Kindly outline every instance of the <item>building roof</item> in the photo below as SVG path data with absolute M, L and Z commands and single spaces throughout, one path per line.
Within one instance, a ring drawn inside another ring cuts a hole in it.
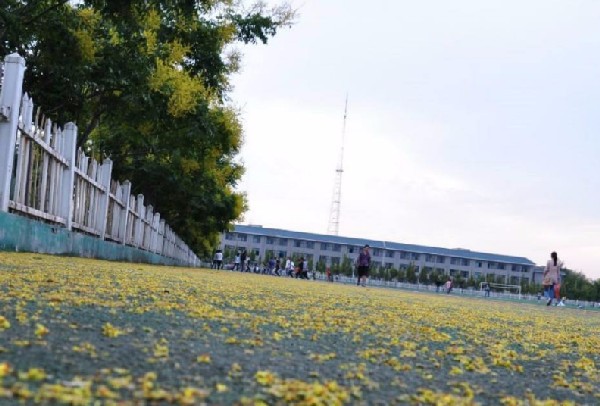
M 478 252 L 460 248 L 452 249 L 399 243 L 387 241 L 375 240 L 310 233 L 271 228 L 254 225 L 235 225 L 235 232 L 242 233 L 260 235 L 278 238 L 284 238 L 349 245 L 356 246 L 363 246 L 367 244 L 374 248 L 438 255 L 496 262 L 527 265 L 535 265 L 535 263 L 524 257 L 519 257 L 488 253 Z

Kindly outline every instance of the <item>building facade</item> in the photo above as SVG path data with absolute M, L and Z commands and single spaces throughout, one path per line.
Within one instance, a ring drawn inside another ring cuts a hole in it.
M 262 260 L 272 257 L 303 257 L 315 264 L 320 260 L 327 266 L 341 263 L 345 257 L 354 262 L 357 258 L 361 248 L 367 243 L 371 246 L 372 266 L 380 266 L 384 268 L 405 269 L 412 265 L 417 273 L 424 271 L 429 272 L 435 271 L 447 275 L 478 279 L 492 274 L 495 280 L 501 280 L 505 283 L 514 284 L 529 283 L 532 279 L 535 264 L 527 258 L 488 253 L 477 252 L 465 249 L 451 249 L 355 238 L 300 232 L 249 225 L 236 225 L 233 231 L 222 234 L 220 248 L 226 252 L 234 252 L 240 249 L 244 249 L 255 258 Z

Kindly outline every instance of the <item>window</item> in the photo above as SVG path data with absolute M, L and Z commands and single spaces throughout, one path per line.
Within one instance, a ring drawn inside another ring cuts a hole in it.
M 453 265 L 459 265 L 460 263 L 460 259 L 458 258 L 450 258 L 450 264 Z
M 394 264 L 389 262 L 386 262 L 385 265 L 385 269 L 392 269 Z
M 321 243 L 320 246 L 321 250 L 329 250 L 329 246 L 328 243 Z
M 301 240 L 294 240 L 294 246 L 297 247 L 305 247 L 305 241 Z
M 338 257 L 331 257 L 331 265 L 339 265 L 340 263 L 340 258 Z
M 253 242 L 256 243 L 260 243 L 261 241 L 261 236 L 255 236 L 257 235 L 253 236 Z
M 445 257 L 443 256 L 437 256 L 436 261 L 436 263 L 444 263 L 445 261 Z
M 468 278 L 469 276 L 469 272 L 467 271 L 461 271 L 460 274 L 463 278 Z
M 385 257 L 389 258 L 393 258 L 394 256 L 394 251 L 387 250 L 386 252 L 385 250 Z
M 382 254 L 382 250 L 380 249 L 374 249 L 373 252 L 373 256 L 376 257 L 380 257 Z
M 426 262 L 436 262 L 436 256 L 431 254 L 426 254 L 425 259 Z
M 354 253 L 355 249 L 354 247 L 350 246 L 348 246 L 347 249 L 348 249 L 348 253 Z
M 450 276 L 456 276 L 460 274 L 460 271 L 456 269 L 450 269 Z
M 275 242 L 273 237 L 267 237 L 266 240 L 266 244 L 269 245 L 273 245 L 274 243 Z
M 306 247 L 309 249 L 314 249 L 314 242 L 312 241 L 307 241 L 306 243 Z
M 466 259 L 462 259 L 461 261 L 461 265 L 464 266 L 469 266 L 470 264 L 470 260 Z
M 400 259 L 409 259 L 410 255 L 410 254 L 404 251 L 400 251 L 400 254 L 399 252 Z
M 481 261 L 477 261 L 477 267 L 482 268 L 483 264 Z
M 506 269 L 505 268 L 505 264 L 499 263 L 497 265 L 497 269 L 502 270 Z
M 238 240 L 241 241 L 245 241 L 243 242 L 247 241 L 247 235 L 245 234 L 240 233 L 239 235 L 238 233 Z
M 279 258 L 283 258 L 286 257 L 286 251 L 279 251 L 278 256 Z
M 422 255 L 417 253 L 412 253 L 411 255 L 411 259 L 414 260 L 418 260 L 420 259 L 420 255 Z
M 225 235 L 225 239 L 228 240 L 234 240 L 235 236 L 235 233 L 226 233 Z
M 496 263 L 492 262 L 488 262 L 488 269 L 496 269 Z
M 336 252 L 340 252 L 341 250 L 341 245 L 339 244 L 332 244 L 332 251 Z
M 327 264 L 329 258 L 326 256 L 321 255 L 320 257 L 319 255 L 319 261 L 325 264 Z
M 287 246 L 288 244 L 288 239 L 284 238 L 279 238 L 279 245 L 282 246 Z

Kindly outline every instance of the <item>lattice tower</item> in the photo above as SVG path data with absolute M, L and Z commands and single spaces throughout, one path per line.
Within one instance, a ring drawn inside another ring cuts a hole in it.
M 338 165 L 336 169 L 332 199 L 330 211 L 328 228 L 327 233 L 331 235 L 338 235 L 339 231 L 341 200 L 342 177 L 343 171 L 344 147 L 347 115 L 348 97 L 346 96 L 343 121 L 342 136 L 342 142 Z

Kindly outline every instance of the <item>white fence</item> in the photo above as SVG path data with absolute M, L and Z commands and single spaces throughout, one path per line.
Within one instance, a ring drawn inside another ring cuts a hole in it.
M 15 54 L 5 57 L 3 81 L 0 81 L 0 211 L 9 211 L 61 225 L 70 230 L 81 232 L 103 239 L 134 247 L 180 261 L 186 265 L 197 266 L 201 261 L 154 211 L 152 206 L 144 206 L 144 195 L 131 196 L 131 184 L 127 181 L 121 183 L 111 180 L 112 162 L 108 159 L 100 163 L 76 149 L 77 127 L 74 123 L 67 123 L 62 129 L 44 117 L 39 108 L 35 111 L 33 102 L 27 94 L 22 95 L 22 86 L 25 67 L 24 59 Z

